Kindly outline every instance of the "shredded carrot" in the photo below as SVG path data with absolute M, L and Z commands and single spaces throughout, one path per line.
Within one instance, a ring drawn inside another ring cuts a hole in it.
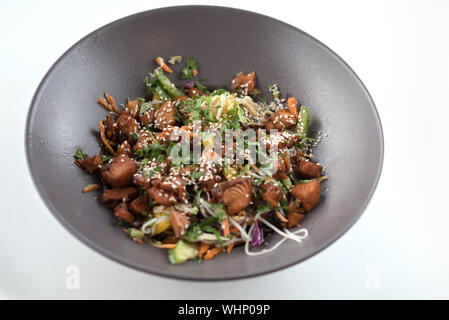
M 181 129 L 186 130 L 189 134 L 190 137 L 193 137 L 192 126 L 181 126 Z
M 112 110 L 118 114 L 120 114 L 120 111 L 117 106 L 115 102 L 114 98 L 113 98 L 106 92 L 105 91 L 104 95 L 106 99 L 107 102 L 112 109 Z
M 176 244 L 172 243 L 165 243 L 155 242 L 150 243 L 155 247 L 157 248 L 166 249 L 172 249 L 176 247 Z
M 226 252 L 229 254 L 232 250 L 234 246 L 235 242 L 233 242 L 226 246 Z
M 296 98 L 292 97 L 291 97 L 287 99 L 287 102 L 290 112 L 294 114 L 297 119 L 298 119 L 297 101 Z
M 193 72 L 193 76 L 197 76 L 198 74 L 198 70 L 197 69 L 193 69 L 192 74 Z
M 162 244 L 158 246 L 158 248 L 169 249 L 175 248 L 176 246 L 176 244 Z
M 113 112 L 113 111 L 111 107 L 104 99 L 100 97 L 99 99 L 99 103 L 105 107 L 108 111 Z
M 97 184 L 90 184 L 88 185 L 84 188 L 82 192 L 85 193 L 97 190 L 101 187 Z
M 156 60 L 157 64 L 159 64 L 164 70 L 165 71 L 169 73 L 173 73 L 173 70 L 166 64 L 165 63 L 163 58 L 161 57 L 157 57 Z
M 224 250 L 223 249 L 222 247 L 216 247 L 209 250 L 204 257 L 204 260 L 209 260 L 213 258 Z
M 211 245 L 207 243 L 203 242 L 202 241 L 199 249 L 198 256 L 199 257 L 201 258 L 207 251 L 210 247 Z
M 235 227 L 230 227 L 230 233 L 233 234 L 238 234 L 239 232 L 239 230 Z
M 116 155 L 116 153 L 112 147 L 107 139 L 106 140 L 104 125 L 103 126 L 103 121 L 100 121 L 99 124 L 99 126 L 101 138 L 106 147 L 111 153 L 111 154 Z
M 284 159 L 287 171 L 290 171 L 291 167 L 290 165 L 289 158 L 285 155 L 284 154 Z
M 144 244 L 142 240 L 137 238 L 133 238 L 134 241 L 140 244 Z
M 222 222 L 223 230 L 223 236 L 226 237 L 228 236 L 230 231 L 228 219 L 226 217 L 225 220 L 224 218 Z

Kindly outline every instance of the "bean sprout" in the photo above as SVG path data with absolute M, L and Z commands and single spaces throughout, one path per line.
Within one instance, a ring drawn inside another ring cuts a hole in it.
M 292 232 L 284 228 L 284 232 L 280 230 L 272 224 L 265 219 L 259 216 L 266 212 L 261 212 L 255 215 L 254 221 L 250 228 L 248 232 L 249 236 L 247 238 L 245 242 L 245 253 L 250 256 L 256 256 L 266 254 L 271 252 L 275 250 L 283 243 L 289 239 L 301 243 L 303 239 L 307 238 L 308 234 L 307 229 L 303 228 L 297 230 Z M 269 227 L 274 231 L 282 236 L 283 238 L 275 244 L 275 245 L 268 249 L 263 249 L 257 252 L 252 252 L 249 250 L 249 246 L 251 239 L 252 232 L 254 228 L 255 222 L 256 224 L 258 219 L 259 220 Z M 298 234 L 302 233 L 302 235 Z

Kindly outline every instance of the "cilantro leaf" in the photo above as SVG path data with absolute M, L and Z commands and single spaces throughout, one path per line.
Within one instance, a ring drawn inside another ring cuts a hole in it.
M 199 66 L 197 62 L 194 58 L 190 57 L 186 62 L 186 63 L 185 67 L 181 70 L 182 75 L 182 79 L 189 79 L 194 77 L 194 70 L 196 70 L 200 67 Z
M 76 159 L 84 159 L 84 154 L 83 150 L 79 148 L 73 156 Z
M 147 93 L 151 95 L 157 94 L 161 99 L 166 100 L 170 98 L 169 94 L 162 88 L 160 83 L 155 75 L 151 75 L 153 76 L 146 76 L 144 80 L 144 81 L 146 88 Z
M 267 98 L 265 96 L 261 96 L 260 98 L 259 96 L 259 101 L 262 101 L 263 103 L 267 103 Z
M 147 111 L 153 108 L 153 104 L 149 102 L 145 102 L 140 105 L 140 108 L 139 115 L 142 115 Z
M 238 108 L 238 113 L 239 121 L 243 124 L 247 123 L 248 121 L 244 114 L 243 110 L 239 107 Z
M 240 129 L 240 125 L 239 116 L 237 115 L 235 115 L 231 117 L 232 124 L 231 125 L 232 129 L 236 130 L 239 129 Z
M 266 203 L 266 204 L 260 207 L 258 207 L 256 211 L 257 213 L 264 212 L 271 210 L 272 210 L 272 208 L 270 204 Z
M 203 92 L 204 92 L 208 91 L 206 86 L 197 81 L 196 82 L 196 87 Z
M 151 143 L 153 144 L 148 144 L 144 149 L 140 149 L 135 152 L 136 155 L 141 158 L 148 158 L 152 159 L 154 158 L 159 162 L 163 162 L 166 157 L 165 153 L 165 149 L 161 144 L 157 143 Z
M 205 232 L 212 233 L 216 236 L 218 244 L 221 245 L 223 245 L 223 240 L 221 239 L 221 235 L 219 231 L 216 229 L 210 226 L 207 226 L 202 229 Z
M 101 157 L 103 162 L 106 162 L 114 158 L 114 156 L 106 155 L 102 155 Z
M 214 204 L 210 204 L 213 210 L 214 210 L 215 216 L 217 219 L 217 220 L 221 222 L 226 216 L 226 212 L 224 208 L 224 204 L 218 203 Z
M 199 172 L 195 171 L 191 173 L 191 177 L 195 179 L 197 179 L 201 177 L 201 175 L 202 177 L 204 173 L 203 172 Z

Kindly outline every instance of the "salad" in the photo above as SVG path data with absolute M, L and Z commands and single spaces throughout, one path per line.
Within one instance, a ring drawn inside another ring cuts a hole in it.
M 113 213 L 115 223 L 122 227 L 128 237 L 140 244 L 151 244 L 158 248 L 168 250 L 168 260 L 175 265 L 191 259 L 200 261 L 209 260 L 223 252 L 230 253 L 235 246 L 243 246 L 246 253 L 251 256 L 270 253 L 287 240 L 302 242 L 308 235 L 308 231 L 300 226 L 302 219 L 320 202 L 320 183 L 328 178 L 323 174 L 324 167 L 315 161 L 312 149 L 320 140 L 309 137 L 309 110 L 289 94 L 282 98 L 277 84 L 269 87 L 271 97 L 269 102 L 256 85 L 256 74 L 240 72 L 232 79 L 230 89 L 225 86 L 214 88 L 208 87 L 200 74 L 201 67 L 193 57 L 184 62 L 182 56 L 175 56 L 166 60 L 161 57 L 154 59 L 158 67 L 144 78 L 146 96 L 128 100 L 120 105 L 106 92 L 99 102 L 109 113 L 99 123 L 99 135 L 103 153 L 90 156 L 79 149 L 74 153 L 75 164 L 90 174 L 98 175 L 100 183 L 87 185 L 82 192 L 101 190 L 101 200 Z M 273 244 L 265 240 L 271 232 L 282 236 L 281 240 Z M 174 83 L 174 69 L 180 69 L 181 86 Z

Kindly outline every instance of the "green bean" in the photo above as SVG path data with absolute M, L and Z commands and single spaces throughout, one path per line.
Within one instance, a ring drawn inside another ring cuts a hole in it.
M 165 91 L 172 97 L 177 97 L 183 95 L 183 92 L 176 87 L 170 80 L 170 79 L 163 74 L 162 70 L 156 70 L 155 74 L 160 84 Z
M 328 176 L 325 175 L 315 179 L 303 180 L 298 181 L 301 183 L 306 183 L 310 182 L 314 180 L 316 180 L 320 183 L 324 181 L 328 180 Z
M 309 111 L 307 107 L 303 106 L 300 107 L 298 118 L 299 116 L 297 128 L 298 128 L 298 135 L 303 139 L 308 138 L 309 124 Z

